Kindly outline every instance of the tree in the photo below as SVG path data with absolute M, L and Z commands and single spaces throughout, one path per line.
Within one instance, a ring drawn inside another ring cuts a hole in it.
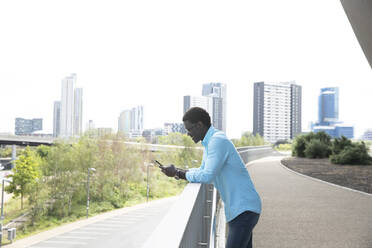
M 40 176 L 39 166 L 40 160 L 34 152 L 28 147 L 27 147 L 23 153 L 15 163 L 16 164 L 13 170 L 13 175 L 10 175 L 12 182 L 7 186 L 5 190 L 9 193 L 13 193 L 15 197 L 21 195 L 21 209 L 23 209 L 23 200 L 25 195 L 29 192 L 32 185 L 36 183 L 36 182 Z

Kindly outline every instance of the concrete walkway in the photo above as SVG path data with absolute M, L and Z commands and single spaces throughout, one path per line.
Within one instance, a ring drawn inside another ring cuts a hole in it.
M 263 210 L 259 222 L 254 231 L 254 247 L 259 248 L 344 248 L 372 248 L 372 196 L 351 191 L 298 175 L 282 166 L 279 161 L 284 157 L 270 157 L 252 162 L 247 166 L 263 202 Z
M 94 248 L 105 247 L 109 248 L 113 247 L 127 247 L 125 248 L 139 247 L 143 244 L 179 196 L 152 201 L 131 207 L 124 208 L 105 213 L 58 227 L 17 241 L 12 244 L 3 246 L 9 248 L 24 248 L 28 247 L 37 248 L 66 248 L 85 247 Z

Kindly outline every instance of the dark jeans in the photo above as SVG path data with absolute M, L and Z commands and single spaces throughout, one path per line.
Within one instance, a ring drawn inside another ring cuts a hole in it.
M 260 215 L 256 213 L 250 211 L 246 211 L 241 214 L 228 223 L 228 237 L 226 245 L 226 248 L 252 248 L 252 233 L 253 229 L 257 223 Z

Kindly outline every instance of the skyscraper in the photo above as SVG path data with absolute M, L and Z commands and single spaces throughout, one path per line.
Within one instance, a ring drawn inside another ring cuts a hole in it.
M 203 96 L 211 97 L 212 99 L 212 106 L 213 104 L 211 117 L 212 119 L 212 123 L 214 127 L 225 132 L 226 132 L 226 85 L 221 83 L 211 83 L 207 84 L 203 84 L 202 93 Z
M 342 123 L 339 119 L 339 87 L 328 87 L 326 88 L 321 88 L 319 97 L 318 98 L 318 121 L 313 125 L 312 130 L 314 132 L 324 132 L 335 138 L 338 137 L 344 136 L 348 138 L 354 138 L 354 127 L 350 125 L 346 125 Z
M 277 83 L 270 83 L 258 82 L 254 84 L 254 102 L 253 125 L 253 134 L 260 134 L 267 141 L 274 143 L 279 140 L 284 140 L 293 139 L 297 134 L 301 133 L 301 112 L 302 90 L 301 86 L 295 84 L 295 82 Z
M 131 113 L 131 131 L 143 131 L 143 106 L 139 106 L 132 108 Z
M 129 133 L 131 129 L 131 110 L 125 110 L 120 113 L 120 114 L 118 122 L 118 131 L 126 134 L 130 134 Z
M 55 101 L 54 103 L 54 107 L 53 124 L 53 137 L 57 137 L 60 136 L 60 125 L 61 107 L 61 102 L 59 101 Z
M 76 74 L 71 74 L 71 76 L 67 77 L 62 80 L 62 84 L 61 105 L 61 115 L 60 119 L 61 123 L 60 128 L 60 135 L 63 137 L 69 137 L 73 135 L 74 114 L 74 87 L 76 80 Z
M 82 131 L 82 122 L 83 102 L 82 98 L 83 94 L 83 88 L 75 88 L 76 80 L 76 74 L 72 74 L 62 80 L 62 89 L 60 105 L 59 123 L 59 132 L 58 130 L 57 119 L 58 105 L 55 104 L 54 121 L 55 119 L 54 127 L 56 128 L 54 134 L 65 138 L 73 136 L 77 136 L 81 135 Z
M 132 134 L 142 134 L 143 129 L 144 125 L 144 117 L 143 106 L 138 106 L 129 110 L 125 110 L 121 112 L 119 117 L 118 120 L 118 131 L 130 136 L 132 136 Z
M 183 113 L 186 113 L 187 110 L 193 107 L 199 107 L 205 109 L 209 114 L 211 118 L 211 123 L 213 120 L 213 98 L 208 96 L 193 96 L 187 95 L 189 96 L 184 96 L 184 104 Z
M 76 88 L 74 92 L 74 116 L 73 131 L 74 129 L 73 135 L 76 136 L 80 136 L 82 132 L 82 121 L 83 101 L 82 103 L 83 89 L 81 88 Z
M 331 125 L 336 124 L 339 120 L 339 88 L 337 87 L 329 87 L 327 88 L 322 88 L 320 92 L 318 106 L 318 117 L 319 125 Z

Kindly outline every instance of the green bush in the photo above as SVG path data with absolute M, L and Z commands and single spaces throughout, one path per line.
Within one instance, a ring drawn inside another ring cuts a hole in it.
M 321 158 L 328 157 L 331 153 L 331 147 L 332 143 L 331 140 L 331 136 L 324 132 L 320 132 L 316 133 L 311 132 L 304 135 L 297 135 L 293 143 L 292 150 L 292 156 L 300 157 L 317 158 Z M 308 148 L 309 144 L 311 147 Z M 307 149 L 307 154 L 305 153 Z M 324 149 L 322 150 L 318 148 Z
M 332 143 L 332 155 L 336 155 L 341 153 L 346 147 L 351 146 L 352 146 L 352 144 L 351 140 L 346 138 L 347 137 L 342 136 L 341 138 L 336 138 Z
M 295 139 L 293 144 L 292 147 L 292 156 L 299 157 L 305 157 L 306 142 L 305 135 L 298 135 Z
M 350 145 L 345 146 L 343 150 L 340 153 L 331 155 L 330 159 L 332 163 L 339 164 L 360 165 L 367 165 L 372 164 L 372 159 L 369 155 L 368 153 L 368 149 L 363 141 L 360 143 L 353 143 Z
M 304 151 L 306 158 L 324 158 L 328 157 L 330 153 L 330 146 L 320 140 L 316 139 L 314 139 L 307 143 L 306 146 L 305 151 Z

